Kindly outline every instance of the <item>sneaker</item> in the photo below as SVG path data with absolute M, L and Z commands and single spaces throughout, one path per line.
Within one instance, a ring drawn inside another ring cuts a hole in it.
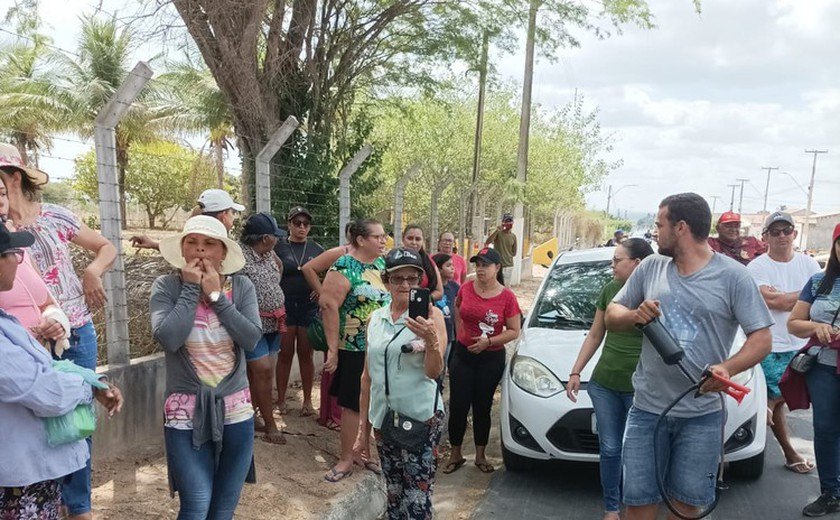
M 824 493 L 814 501 L 806 506 L 803 510 L 803 515 L 809 517 L 820 517 L 831 513 L 840 512 L 840 498 L 829 493 Z

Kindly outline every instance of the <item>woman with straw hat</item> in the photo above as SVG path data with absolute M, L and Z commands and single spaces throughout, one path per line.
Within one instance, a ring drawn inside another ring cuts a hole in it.
M 228 237 L 225 227 L 219 220 L 206 216 L 195 216 L 186 221 L 183 232 L 160 241 L 161 255 L 179 272 L 159 277 L 153 285 L 150 305 L 153 336 L 165 349 L 167 374 L 164 431 L 171 490 L 179 494 L 181 505 L 179 518 L 232 518 L 245 480 L 253 482 L 253 461 L 254 415 L 248 384 L 244 351 L 252 351 L 263 334 L 254 284 L 246 276 L 232 275 L 244 266 L 245 260 L 240 246 Z

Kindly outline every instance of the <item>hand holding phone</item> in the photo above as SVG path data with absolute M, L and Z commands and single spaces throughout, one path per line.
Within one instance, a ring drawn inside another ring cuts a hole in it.
M 428 288 L 412 288 L 409 293 L 409 300 L 408 313 L 409 317 L 416 320 L 418 317 L 429 318 L 430 292 Z

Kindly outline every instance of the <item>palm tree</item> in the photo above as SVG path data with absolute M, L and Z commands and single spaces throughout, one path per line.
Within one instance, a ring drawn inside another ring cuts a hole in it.
M 132 64 L 130 60 L 134 47 L 134 36 L 128 27 L 118 28 L 116 20 L 88 17 L 82 20 L 82 28 L 79 40 L 77 56 L 59 55 L 59 80 L 63 90 L 73 96 L 74 117 L 72 130 L 81 137 L 88 138 L 93 134 L 94 127 L 93 122 L 97 114 L 128 76 Z M 129 149 L 133 143 L 148 142 L 158 139 L 170 129 L 165 123 L 173 107 L 162 105 L 154 83 L 150 83 L 140 94 L 116 129 L 117 162 L 121 212 L 125 218 L 126 212 L 125 178 L 129 157 Z M 125 230 L 127 220 L 123 218 L 122 225 Z
M 46 36 L 34 34 L 30 39 L 31 44 L 16 42 L 0 49 L 0 111 L 4 119 L 2 135 L 18 148 L 25 162 L 38 166 L 39 151 L 50 148 L 52 144 L 52 135 L 65 129 L 73 118 L 72 99 L 55 84 L 50 68 L 50 53 Z
M 224 188 L 224 155 L 232 146 L 232 141 L 235 136 L 231 112 L 228 104 L 211 73 L 202 60 L 194 58 L 188 55 L 185 61 L 171 65 L 168 72 L 161 75 L 159 79 L 164 86 L 165 96 L 172 105 L 166 122 L 169 127 L 190 133 L 203 134 L 206 138 L 209 149 L 213 152 L 218 188 Z

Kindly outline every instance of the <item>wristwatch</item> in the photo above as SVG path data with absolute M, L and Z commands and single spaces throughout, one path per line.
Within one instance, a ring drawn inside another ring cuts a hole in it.
M 219 291 L 212 291 L 209 295 L 209 300 L 213 303 L 217 303 L 219 300 L 221 296 L 221 292 Z

